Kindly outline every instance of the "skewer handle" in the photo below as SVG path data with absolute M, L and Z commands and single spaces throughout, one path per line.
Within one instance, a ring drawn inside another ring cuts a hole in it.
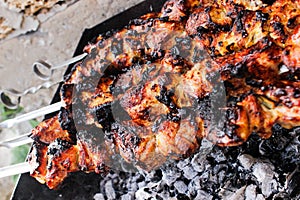
M 24 173 L 30 172 L 30 167 L 29 163 L 25 162 L 23 163 L 21 163 L 13 165 L 0 168 L 0 178 L 16 175 Z
M 30 133 L 22 135 L 21 135 L 11 139 L 4 141 L 0 142 L 0 147 L 12 148 L 20 146 L 31 143 L 34 141 L 30 138 L 29 137 Z
M 77 62 L 81 60 L 89 54 L 85 53 L 82 53 L 84 54 L 79 55 L 61 63 L 55 66 L 53 66 L 42 60 L 39 60 L 33 64 L 33 70 L 34 72 L 40 79 L 45 80 L 49 80 L 51 77 L 53 73 L 53 70 L 61 68 L 69 65 L 73 63 Z M 46 74 L 39 68 L 43 68 L 43 71 L 48 71 L 48 74 Z
M 31 119 L 32 119 L 57 111 L 62 107 L 62 103 L 60 102 L 53 104 L 50 105 L 39 109 L 22 115 L 15 117 L 16 118 L 6 120 L 0 123 L 0 128 L 10 128 L 14 125 L 21 122 L 27 121 Z

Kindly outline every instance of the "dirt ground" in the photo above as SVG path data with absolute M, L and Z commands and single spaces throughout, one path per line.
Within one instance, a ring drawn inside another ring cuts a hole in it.
M 91 27 L 120 12 L 142 1 L 143 0 L 112 0 L 95 0 L 43 1 L 38 1 L 0 0 L 0 39 L 0 79 L 0 90 L 11 88 L 21 91 L 45 83 L 33 74 L 32 65 L 35 61 L 42 59 L 51 64 L 56 65 L 72 57 L 74 51 L 84 29 Z M 21 105 L 25 112 L 48 105 L 56 89 L 56 85 L 48 89 L 44 89 L 34 94 L 29 94 L 21 99 Z M 30 131 L 31 126 L 27 123 L 23 123 L 10 129 L 6 129 L 0 130 L 0 141 Z M 14 183 L 11 177 L 0 179 L 0 200 L 9 199 L 14 187 Z M 0 146 L 0 167 L 11 164 L 12 159 L 11 150 Z M 58 69 L 54 73 L 49 82 L 55 83 L 61 80 L 64 69 Z M 46 5 L 35 4 L 24 6 L 23 2 L 53 2 Z

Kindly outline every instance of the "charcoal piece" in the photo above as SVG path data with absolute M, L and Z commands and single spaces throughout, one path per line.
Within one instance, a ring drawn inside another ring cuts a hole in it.
M 230 191 L 227 192 L 229 193 L 224 193 L 222 197 L 221 195 L 221 199 L 235 199 L 239 200 L 244 199 L 245 194 L 244 196 L 246 186 L 244 186 L 240 188 L 234 188 L 234 190 Z
M 181 176 L 181 173 L 175 169 L 164 169 L 166 170 L 162 170 L 162 180 L 169 186 L 171 186 L 176 180 L 178 178 Z
M 201 177 L 197 176 L 193 178 L 188 185 L 188 193 L 192 196 L 196 196 L 198 195 L 198 191 L 200 187 L 201 189 L 200 178 Z
M 198 173 L 195 171 L 191 165 L 189 165 L 183 168 L 183 176 L 188 179 L 190 180 L 194 178 Z
M 138 183 L 138 188 L 142 188 L 146 186 L 146 182 L 142 182 Z
M 196 195 L 195 199 L 200 199 L 198 200 L 202 199 L 211 200 L 213 199 L 213 196 L 202 190 L 198 190 L 197 193 L 197 197 Z
M 182 170 L 183 169 L 190 163 L 190 159 L 188 158 L 183 160 L 182 160 L 177 163 L 177 167 Z
M 254 158 L 250 155 L 247 154 L 243 154 L 239 156 L 238 159 L 238 160 L 243 167 L 244 168 L 247 170 L 251 170 L 250 169 L 255 162 Z
M 174 184 L 174 186 L 178 192 L 182 194 L 186 193 L 186 192 L 188 189 L 187 185 L 182 181 L 176 181 Z
M 94 195 L 94 200 L 105 200 L 105 198 L 103 194 L 99 193 L 98 193 Z
M 251 200 L 256 199 L 257 194 L 256 193 L 256 189 L 257 189 L 256 185 L 250 184 L 252 185 L 247 186 L 246 190 L 245 191 L 245 200 Z
M 262 194 L 266 197 L 268 197 L 273 193 L 277 191 L 278 185 L 277 181 L 275 180 L 275 176 L 277 176 L 279 175 L 274 172 L 274 166 L 272 165 L 273 164 L 260 162 L 261 163 L 256 163 L 253 167 L 253 174 L 257 179 L 257 180 L 260 184 L 260 188 L 262 192 Z
M 107 197 L 107 199 L 112 199 L 110 200 L 116 199 L 116 193 L 114 188 L 113 187 L 112 181 L 111 180 L 109 181 L 105 184 L 105 193 Z
M 300 183 L 299 185 L 300 177 L 300 171 L 298 170 L 296 171 L 294 171 L 290 176 L 288 180 L 287 187 L 287 191 L 290 195 L 292 197 L 300 196 Z
M 133 200 L 133 196 L 130 194 L 125 194 L 123 195 L 122 195 L 120 199 L 123 200 Z
M 138 200 L 140 200 L 151 199 L 153 195 L 150 193 L 148 192 L 150 191 L 148 187 L 143 187 L 145 188 L 142 188 L 137 191 L 136 191 L 135 195 L 135 199 Z

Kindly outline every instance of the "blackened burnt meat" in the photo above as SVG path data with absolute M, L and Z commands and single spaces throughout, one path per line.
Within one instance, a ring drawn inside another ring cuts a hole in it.
M 31 175 L 52 188 L 57 187 L 69 172 L 79 171 L 103 173 L 110 168 L 119 168 L 123 160 L 134 168 L 150 170 L 160 166 L 169 159 L 180 159 L 190 155 L 198 149 L 202 138 L 206 138 L 219 146 L 234 146 L 242 144 L 253 132 L 265 139 L 271 137 L 273 124 L 278 124 L 287 129 L 300 125 L 299 75 L 300 63 L 300 2 L 278 0 L 268 4 L 261 1 L 212 1 L 168 0 L 163 7 L 161 13 L 151 13 L 133 21 L 125 28 L 108 36 L 99 36 L 96 44 L 88 45 L 85 49 L 89 54 L 83 62 L 76 65 L 62 86 L 61 98 L 65 105 L 61 110 L 58 116 L 43 122 L 32 131 L 32 137 L 35 141 L 28 160 L 32 167 Z

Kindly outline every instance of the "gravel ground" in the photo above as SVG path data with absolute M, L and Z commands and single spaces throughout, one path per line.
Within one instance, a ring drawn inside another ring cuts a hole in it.
M 45 83 L 35 76 L 32 70 L 32 64 L 36 61 L 42 59 L 54 65 L 71 58 L 84 29 L 92 27 L 110 17 L 142 1 L 143 0 L 127 0 L 129 1 L 118 0 L 108 1 L 110 0 L 66 1 L 47 1 L 54 3 L 42 6 L 41 12 L 34 12 L 38 7 L 38 1 L 26 1 L 12 0 L 8 1 L 0 0 L 0 19 L 5 19 L 4 23 L 0 22 L 0 38 L 5 37 L 3 33 L 7 33 L 7 37 L 0 41 L 0 90 L 11 88 L 21 91 Z M 42 90 L 35 94 L 30 94 L 21 99 L 21 105 L 26 112 L 49 104 L 56 89 L 56 86 Z M 0 141 L 29 131 L 31 127 L 28 123 L 24 123 L 9 130 L 1 130 L 0 137 Z M 9 198 L 14 186 L 13 178 L 9 177 L 0 180 L 0 200 L 10 199 Z M 10 164 L 12 160 L 11 155 L 11 151 L 0 146 L 0 167 L 5 166 Z M 48 81 L 54 83 L 61 80 L 64 69 L 59 69 L 54 72 L 53 77 Z M 9 26 L 16 30 L 12 32 L 7 31 Z M 1 29 L 5 24 L 6 32 Z

